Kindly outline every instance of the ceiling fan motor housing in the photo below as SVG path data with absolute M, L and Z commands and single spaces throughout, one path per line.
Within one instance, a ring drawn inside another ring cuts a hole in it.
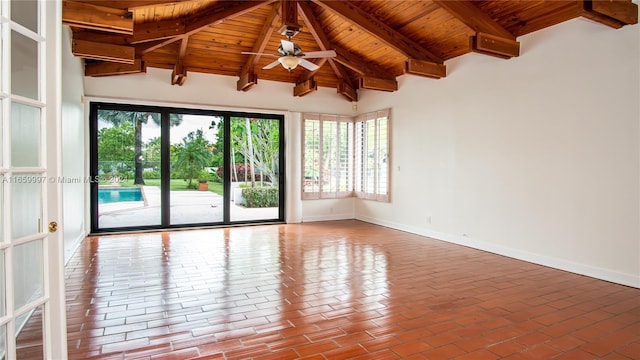
M 278 50 L 279 53 L 284 56 L 301 56 L 303 53 L 300 47 L 297 43 L 294 43 L 292 42 L 294 49 L 293 53 L 289 53 L 286 51 L 284 49 L 282 45 L 283 44 L 279 45 Z

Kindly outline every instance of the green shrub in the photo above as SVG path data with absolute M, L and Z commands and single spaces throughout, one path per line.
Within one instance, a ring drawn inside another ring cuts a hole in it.
M 153 170 L 151 171 L 143 171 L 143 178 L 146 179 L 159 179 L 161 178 L 160 173 L 161 172 Z
M 246 205 L 244 206 L 251 208 L 277 207 L 279 202 L 279 192 L 277 187 L 256 187 L 252 188 L 245 188 L 242 190 L 242 194 L 245 199 Z

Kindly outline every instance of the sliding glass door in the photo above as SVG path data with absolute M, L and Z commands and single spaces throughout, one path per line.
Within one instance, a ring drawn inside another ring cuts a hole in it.
M 222 177 L 218 175 L 222 159 L 223 149 L 216 146 L 218 139 L 218 131 L 216 124 L 223 121 L 223 117 L 214 115 L 170 114 L 176 119 L 181 119 L 170 126 L 170 205 L 170 225 L 177 225 L 211 223 L 224 223 L 223 202 L 224 193 L 222 181 Z
M 279 217 L 281 192 L 280 185 L 280 141 L 281 133 L 279 129 L 280 123 L 279 119 L 259 118 L 245 116 L 243 117 L 231 117 L 230 161 L 231 165 L 231 193 L 229 205 L 231 221 L 253 221 L 270 219 Z
M 156 226 L 161 224 L 161 204 L 160 197 L 161 187 L 160 145 L 161 113 L 154 111 L 137 111 L 105 108 L 96 110 L 96 152 L 94 176 L 91 180 L 96 182 L 98 220 L 97 227 L 102 228 Z
M 260 222 L 284 222 L 284 160 L 283 117 L 279 115 L 256 114 L 115 104 L 91 103 L 92 140 L 91 145 L 91 164 L 92 232 L 219 225 Z

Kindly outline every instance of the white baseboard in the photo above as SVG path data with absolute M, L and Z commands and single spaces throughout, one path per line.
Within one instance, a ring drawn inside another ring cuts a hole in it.
M 461 245 L 533 263 L 599 279 L 632 287 L 640 288 L 640 276 L 631 274 L 617 272 L 612 270 L 588 265 L 520 250 L 490 243 L 466 237 L 414 227 L 402 224 L 365 216 L 357 216 L 356 219 L 366 222 L 408 232 L 414 234 Z
M 80 246 L 85 238 L 86 236 L 84 229 L 83 229 L 81 233 L 77 235 L 77 236 L 70 244 L 69 248 L 66 247 L 67 243 L 65 240 L 65 243 L 64 255 L 65 257 L 64 262 L 66 266 L 69 261 Z
M 354 215 L 350 213 L 351 214 L 332 214 L 328 215 L 308 216 L 303 216 L 302 221 L 303 223 L 308 222 L 330 221 L 341 220 L 347 220 L 354 219 Z

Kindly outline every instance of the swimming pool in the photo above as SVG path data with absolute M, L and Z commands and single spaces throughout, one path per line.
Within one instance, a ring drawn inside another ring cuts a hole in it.
M 143 201 L 142 193 L 140 187 L 116 187 L 112 188 L 98 188 L 98 203 L 102 204 L 120 202 L 139 201 Z

